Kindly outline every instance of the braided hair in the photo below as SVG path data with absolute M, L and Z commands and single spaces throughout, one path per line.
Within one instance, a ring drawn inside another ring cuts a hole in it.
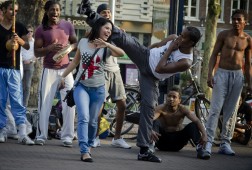
M 61 8 L 61 6 L 58 0 L 50 0 L 46 2 L 44 8 L 45 11 L 42 21 L 43 30 L 47 30 L 52 28 L 48 25 L 48 18 L 47 13 L 52 5 L 57 4 L 60 6 L 60 10 Z

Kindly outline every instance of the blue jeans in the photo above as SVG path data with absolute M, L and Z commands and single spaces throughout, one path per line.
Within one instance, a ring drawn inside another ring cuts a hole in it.
M 101 107 L 104 101 L 105 95 L 105 86 L 103 85 L 99 87 L 87 87 L 80 83 L 79 83 L 75 89 L 74 92 L 74 98 L 76 105 L 78 120 L 77 132 L 79 145 L 81 154 L 87 153 L 89 152 L 89 148 L 93 145 L 97 130 L 97 125 L 98 115 Z
M 11 108 L 11 112 L 14 116 L 16 125 L 25 124 L 26 116 L 26 109 L 23 105 L 22 86 L 19 84 L 23 81 L 21 81 L 21 75 L 19 70 L 12 69 L 0 68 L 0 90 L 1 88 L 0 97 L 0 129 L 4 128 L 6 126 L 7 118 L 6 113 L 5 115 L 6 104 L 8 96 L 9 94 Z

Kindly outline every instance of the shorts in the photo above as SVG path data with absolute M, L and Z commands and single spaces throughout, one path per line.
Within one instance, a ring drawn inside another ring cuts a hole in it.
M 119 70 L 115 72 L 110 72 L 105 70 L 105 82 L 106 94 L 106 98 L 110 95 L 112 102 L 117 102 L 115 101 L 126 99 L 125 89 L 124 86 L 121 75 L 120 70 Z

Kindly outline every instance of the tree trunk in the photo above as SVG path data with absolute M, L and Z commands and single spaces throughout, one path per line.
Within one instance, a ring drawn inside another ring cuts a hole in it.
M 203 64 L 201 78 L 201 83 L 200 83 L 203 90 L 206 94 L 207 97 L 210 98 L 210 94 L 211 90 L 207 85 L 208 69 L 209 60 L 213 50 L 216 39 L 216 31 L 218 18 L 220 14 L 221 9 L 220 6 L 220 0 L 209 0 L 208 6 L 208 10 L 206 22 L 205 38 L 204 51 L 203 60 Z
M 41 23 L 44 13 L 43 9 L 44 5 L 47 0 L 17 0 L 17 1 L 19 5 L 19 11 L 17 16 L 17 20 L 27 26 L 29 24 L 33 26 L 35 28 Z M 33 75 L 32 82 L 30 90 L 30 96 L 28 104 L 29 107 L 37 107 L 38 105 L 38 94 L 39 82 L 42 68 L 42 64 L 41 60 L 37 60 L 37 61 L 34 66 L 35 66 L 35 70 Z

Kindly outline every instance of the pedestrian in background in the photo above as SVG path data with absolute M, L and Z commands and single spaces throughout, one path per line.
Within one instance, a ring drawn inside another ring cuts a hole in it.
M 28 41 L 30 46 L 29 50 L 27 50 L 21 47 L 21 52 L 23 63 L 23 99 L 23 103 L 26 108 L 28 105 L 29 98 L 30 94 L 31 84 L 32 79 L 34 70 L 34 64 L 36 60 L 36 58 L 34 54 L 34 44 L 33 31 L 33 27 L 30 25 L 27 26 L 28 31 L 27 38 L 28 36 Z

